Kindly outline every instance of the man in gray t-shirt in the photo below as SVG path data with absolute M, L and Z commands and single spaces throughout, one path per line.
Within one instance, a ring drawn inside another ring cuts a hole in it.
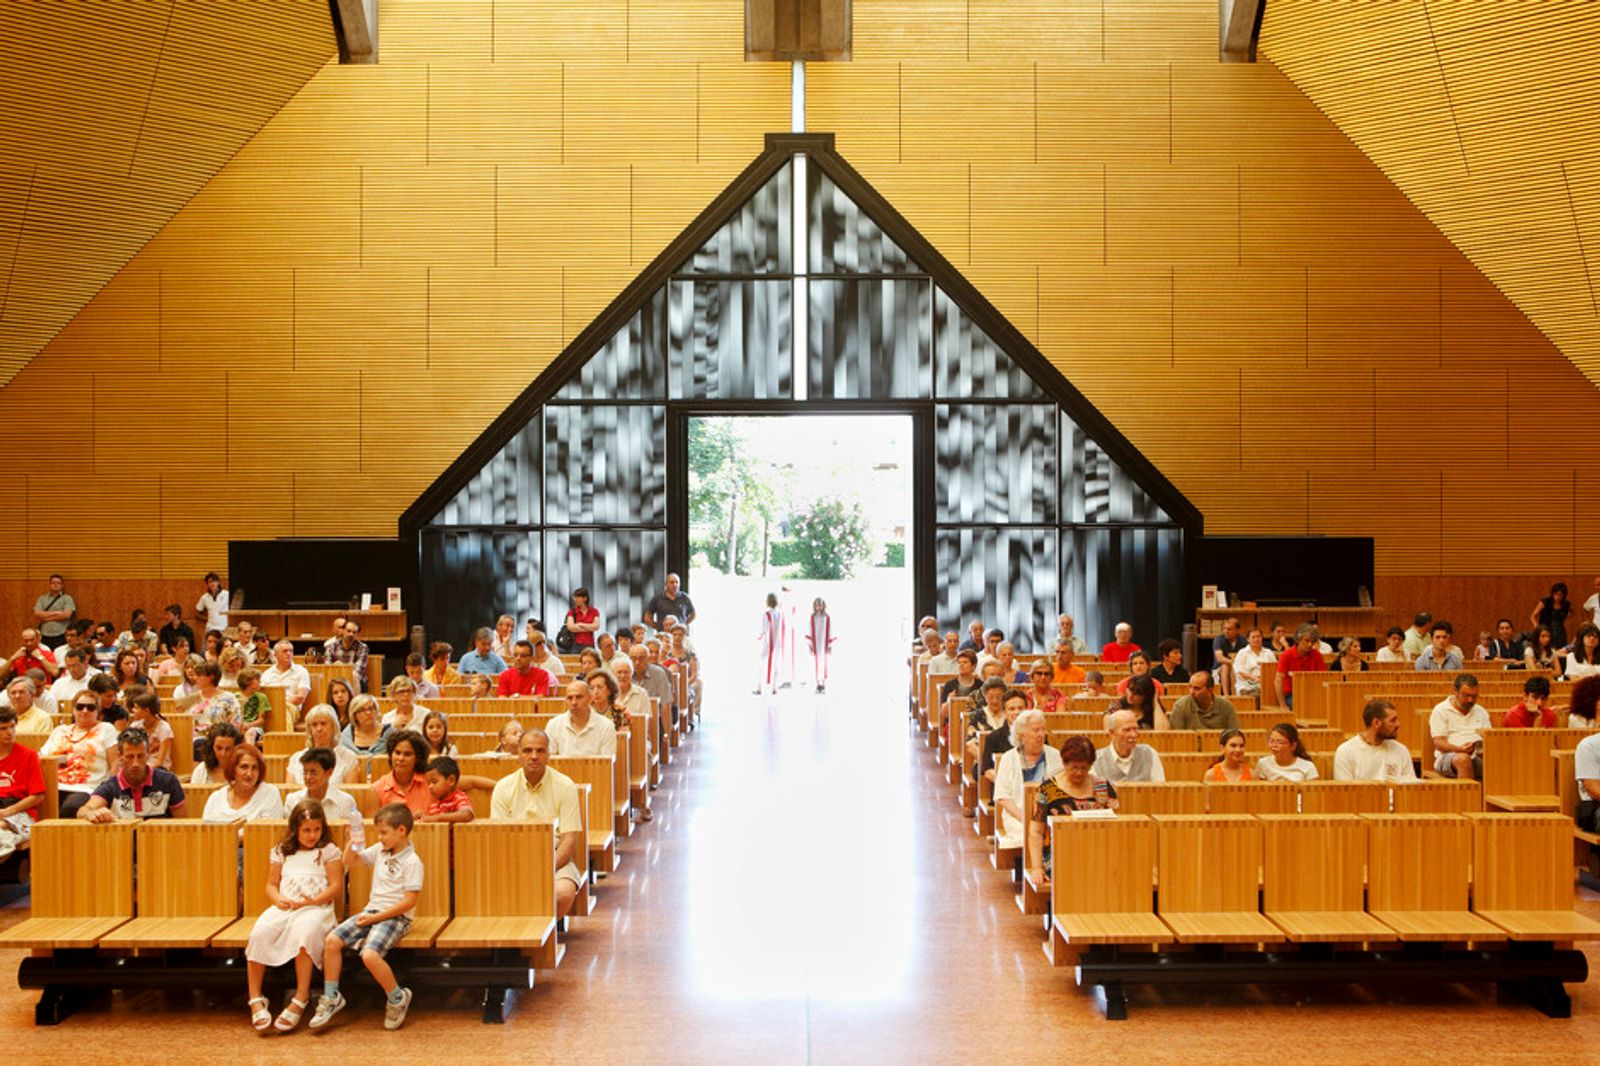
M 46 646 L 53 648 L 62 643 L 69 623 L 74 619 L 76 611 L 75 600 L 65 592 L 63 575 L 51 574 L 48 580 L 48 591 L 37 598 L 33 611 L 42 638 Z

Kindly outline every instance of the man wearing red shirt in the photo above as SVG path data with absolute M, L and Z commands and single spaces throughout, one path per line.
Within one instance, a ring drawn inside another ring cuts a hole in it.
M 1114 628 L 1115 641 L 1103 646 L 1101 658 L 1103 662 L 1126 663 L 1132 654 L 1143 649 L 1131 642 L 1132 628 L 1129 623 L 1121 622 Z
M 30 839 L 32 826 L 45 799 L 45 785 L 37 753 L 26 746 L 14 743 L 17 719 L 17 712 L 9 707 L 0 707 L 0 859 L 4 859 L 25 844 Z
M 52 652 L 41 646 L 40 633 L 35 629 L 29 628 L 22 631 L 22 645 L 10 656 L 8 680 L 23 676 L 29 670 L 35 668 L 41 669 L 48 678 L 54 679 L 59 675 L 61 669 Z
M 513 664 L 498 676 L 497 696 L 544 696 L 549 694 L 551 675 L 543 669 L 533 665 L 533 650 L 531 642 L 519 639 L 513 648 Z
M 1551 689 L 1548 678 L 1541 676 L 1529 677 L 1524 686 L 1524 698 L 1506 713 L 1502 725 L 1506 728 L 1555 728 L 1557 723 L 1556 711 L 1548 703 Z
M 1293 673 L 1326 671 L 1327 665 L 1317 646 L 1320 636 L 1316 627 L 1308 624 L 1300 627 L 1296 633 L 1296 643 L 1279 657 L 1276 675 L 1276 684 L 1281 705 L 1293 709 L 1292 686 Z

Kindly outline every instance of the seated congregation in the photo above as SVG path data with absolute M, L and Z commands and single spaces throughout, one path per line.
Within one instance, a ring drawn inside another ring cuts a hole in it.
M 0 934 L 0 945 L 35 949 L 22 964 L 18 983 L 42 990 L 35 1021 L 59 1022 L 92 990 L 170 981 L 182 988 L 233 982 L 229 955 L 244 951 L 249 1023 L 262 1033 L 324 1027 L 346 1007 L 345 955 L 356 955 L 384 995 L 384 1027 L 398 1029 L 422 989 L 481 988 L 485 1021 L 502 1019 L 513 992 L 562 959 L 569 920 L 591 913 L 620 860 L 619 844 L 651 817 L 651 798 L 673 753 L 698 723 L 702 690 L 685 608 L 652 611 L 648 621 L 605 634 L 580 588 L 561 635 L 575 653 L 559 656 L 534 619 L 519 638 L 511 615 L 474 633 L 473 650 L 459 658 L 441 641 L 381 686 L 381 657 L 369 655 L 352 620 L 336 619 L 332 638 L 298 655 L 292 641 L 229 626 L 204 654 L 187 657 L 186 635 L 162 631 L 159 646 L 118 673 L 99 672 L 79 646 L 41 648 L 32 629 L 0 710 L 0 868 L 31 884 L 31 916 Z M 47 704 L 27 673 L 62 663 Z M 92 897 L 73 889 L 85 867 L 103 872 Z M 273 1015 L 266 985 L 287 983 L 282 1009 Z M 257 645 L 272 659 L 266 670 L 253 665 Z
M 1330 646 L 1314 624 L 1245 631 L 1230 617 L 1210 644 L 1205 664 L 1188 663 L 1177 640 L 1161 640 L 1149 656 L 1122 622 L 1092 660 L 1069 615 L 1062 615 L 1049 654 L 1019 655 L 1004 632 L 974 621 L 967 640 L 925 618 L 912 666 L 911 713 L 998 870 L 1010 876 L 1021 911 L 1044 920 L 1047 953 L 1060 965 L 1078 965 L 1081 983 L 1104 985 L 1109 1016 L 1125 1012 L 1124 984 L 1176 982 L 1202 959 L 1188 944 L 1252 945 L 1266 954 L 1238 956 L 1210 976 L 1217 980 L 1338 979 L 1307 945 L 1338 943 L 1396 963 L 1388 972 L 1409 979 L 1496 981 L 1556 1016 L 1570 1008 L 1561 982 L 1584 979 L 1585 964 L 1561 945 L 1600 937 L 1600 925 L 1574 911 L 1574 847 L 1595 869 L 1600 825 L 1600 678 L 1584 672 L 1600 630 L 1586 622 L 1554 659 L 1528 659 L 1518 637 L 1486 638 L 1469 673 L 1450 624 L 1422 613 L 1408 632 L 1348 634 Z M 1460 921 L 1412 924 L 1380 893 L 1416 891 L 1414 874 L 1396 871 L 1385 889 L 1365 859 L 1399 843 L 1430 847 L 1423 825 L 1448 834 L 1455 861 L 1422 908 Z M 1311 855 L 1335 844 L 1361 852 L 1341 887 L 1262 883 L 1258 877 L 1278 845 Z M 1504 871 L 1473 865 L 1473 855 L 1513 845 L 1527 861 Z M 1519 969 L 1529 945 L 1540 945 L 1548 965 Z M 1297 911 L 1339 912 L 1319 927 Z M 1444 966 L 1426 955 L 1442 943 L 1450 953 Z M 1271 945 L 1298 945 L 1290 963 Z

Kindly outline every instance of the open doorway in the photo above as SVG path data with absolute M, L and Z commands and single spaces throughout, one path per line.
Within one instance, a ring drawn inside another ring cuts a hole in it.
M 881 665 L 883 649 L 906 647 L 914 619 L 912 419 L 908 414 L 801 414 L 765 416 L 695 416 L 688 418 L 689 580 L 697 607 L 696 639 L 705 667 L 747 691 L 770 680 L 783 691 L 815 692 L 816 665 L 806 640 L 815 599 L 823 599 L 837 640 L 827 665 L 831 684 Z M 776 595 L 784 625 L 771 664 L 761 637 L 767 595 Z

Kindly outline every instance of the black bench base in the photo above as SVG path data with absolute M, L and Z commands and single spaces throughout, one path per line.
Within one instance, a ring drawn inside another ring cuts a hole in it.
M 1441 945 L 1407 945 L 1393 950 L 1334 950 L 1332 945 L 1307 945 L 1292 951 L 1243 952 L 1209 945 L 1190 952 L 1140 952 L 1115 948 L 1089 949 L 1081 955 L 1076 967 L 1077 984 L 1103 988 L 1106 1018 L 1119 1021 L 1127 1017 L 1126 985 L 1210 987 L 1221 984 L 1424 984 L 1495 983 L 1500 1001 L 1521 1000 L 1554 1019 L 1571 1016 L 1571 1000 L 1563 985 L 1587 979 L 1587 959 L 1582 951 L 1556 948 L 1550 943 L 1513 943 L 1504 949 L 1447 950 Z
M 35 1009 L 35 1025 L 58 1025 L 97 994 L 123 989 L 187 991 L 212 990 L 238 992 L 244 988 L 246 966 L 241 953 L 218 955 L 199 950 L 173 950 L 134 957 L 103 953 L 95 949 L 57 951 L 49 955 L 24 958 L 18 968 L 18 986 L 42 992 Z M 516 990 L 534 988 L 536 972 L 529 959 L 513 949 L 457 957 L 401 950 L 388 958 L 400 982 L 409 987 L 443 990 L 482 989 L 482 1020 L 487 1024 L 503 1023 L 511 1010 Z M 287 968 L 277 968 L 267 974 L 268 989 L 283 990 L 289 987 Z

